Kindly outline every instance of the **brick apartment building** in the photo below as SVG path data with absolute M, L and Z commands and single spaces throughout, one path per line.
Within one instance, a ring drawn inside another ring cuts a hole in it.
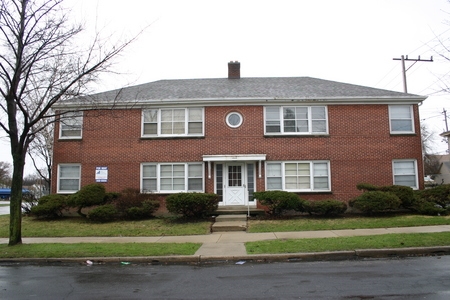
M 177 192 L 199 192 L 216 193 L 221 196 L 220 206 L 258 206 L 258 201 L 253 196 L 253 191 L 274 190 L 292 191 L 307 199 L 336 199 L 346 201 L 359 194 L 356 185 L 363 182 L 378 185 L 407 185 L 416 189 L 423 188 L 423 172 L 418 104 L 426 97 L 306 77 L 290 78 L 240 78 L 240 62 L 229 62 L 228 67 L 228 78 L 210 79 L 163 80 L 93 95 L 58 104 L 57 109 L 61 111 L 80 110 L 69 114 L 56 125 L 55 136 L 52 193 L 73 193 L 82 186 L 102 181 L 108 191 L 120 191 L 126 188 L 138 188 L 142 191 L 165 195 Z

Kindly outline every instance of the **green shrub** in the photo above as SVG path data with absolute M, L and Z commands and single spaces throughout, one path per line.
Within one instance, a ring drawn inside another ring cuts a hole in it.
M 109 203 L 114 201 L 118 199 L 121 195 L 120 193 L 114 192 L 106 192 L 105 195 L 104 199 L 104 203 Z
M 429 215 L 433 216 L 440 215 L 445 215 L 449 213 L 446 209 L 442 208 L 431 202 L 429 202 L 423 199 L 420 198 L 416 200 L 412 206 L 412 209 L 418 213 L 424 215 Z
M 401 206 L 404 208 L 411 208 L 412 205 L 415 199 L 414 192 L 415 191 L 411 188 L 406 186 L 395 185 L 385 186 L 376 186 L 371 184 L 365 183 L 361 183 L 356 185 L 358 190 L 367 191 L 375 191 L 390 192 L 398 196 L 401 201 Z
M 260 201 L 260 203 L 268 208 L 268 213 L 271 215 L 280 215 L 289 210 L 303 211 L 303 205 L 302 207 L 303 200 L 301 200 L 297 194 L 289 192 L 283 191 L 263 191 L 259 192 L 254 192 L 254 196 Z
M 418 192 L 418 196 L 422 199 L 426 201 L 434 204 L 441 208 L 445 209 L 450 208 L 450 184 L 446 184 L 442 185 L 439 185 L 435 187 Z
M 446 184 L 442 185 L 416 192 L 416 201 L 412 205 L 412 209 L 421 214 L 430 215 L 445 215 L 450 213 L 450 184 Z
M 38 201 L 37 205 L 33 206 L 30 210 L 31 214 L 37 217 L 48 218 L 55 218 L 63 216 L 63 212 L 67 207 L 67 202 L 66 204 L 67 197 L 63 195 L 56 194 L 52 194 L 41 197 Z
M 68 202 L 71 207 L 77 207 L 77 213 L 85 218 L 86 216 L 83 212 L 82 214 L 82 209 L 90 206 L 101 205 L 105 203 L 105 194 L 106 196 L 105 188 L 102 184 L 94 183 L 95 184 L 90 184 L 83 187 L 77 192 L 69 197 L 69 202 Z
M 154 212 L 160 207 L 159 202 L 154 200 L 144 200 L 141 205 L 142 206 L 136 207 L 136 206 L 128 208 L 124 213 L 126 218 L 134 220 L 150 218 L 152 217 Z
M 143 219 L 152 217 L 153 213 L 159 208 L 159 201 L 156 200 L 154 194 L 142 194 L 139 189 L 128 188 L 122 191 L 119 196 L 114 202 L 119 212 L 127 219 Z
M 180 214 L 188 218 L 199 218 L 204 217 L 211 214 L 218 209 L 218 205 L 219 199 L 216 194 L 196 193 L 178 193 L 170 195 L 166 198 L 166 207 L 169 212 L 176 214 Z
M 304 211 L 310 214 L 329 215 L 336 215 L 344 213 L 347 209 L 347 204 L 344 202 L 338 200 L 334 200 L 308 200 L 303 202 L 303 207 Z
M 367 191 L 374 191 L 378 190 L 378 187 L 374 185 L 366 183 L 358 183 L 360 184 L 356 184 L 358 185 L 356 186 L 358 190 Z
M 375 212 L 381 212 L 398 209 L 401 205 L 401 201 L 398 196 L 390 192 L 374 191 L 368 191 L 350 201 L 349 205 L 363 212 L 364 213 L 371 214 Z
M 388 192 L 390 192 L 396 195 L 401 201 L 401 206 L 404 208 L 411 208 L 411 207 L 415 200 L 415 196 L 414 191 L 411 187 L 405 186 L 396 185 L 393 185 L 389 186 L 385 186 L 379 187 L 379 191 Z
M 99 206 L 89 211 L 87 215 L 88 219 L 89 219 L 96 222 L 109 222 L 115 220 L 118 214 L 118 212 L 116 208 L 113 204 L 107 204 L 105 205 Z

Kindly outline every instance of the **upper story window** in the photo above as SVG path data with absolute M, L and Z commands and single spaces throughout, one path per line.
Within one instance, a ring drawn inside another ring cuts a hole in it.
M 60 130 L 59 135 L 60 139 L 78 139 L 82 138 L 83 112 L 69 112 L 64 114 L 60 118 Z
M 327 134 L 328 130 L 327 114 L 327 110 L 325 106 L 314 106 L 310 107 L 302 106 L 267 106 L 265 109 L 265 135 L 288 134 L 288 135 L 295 134 Z
M 144 192 L 168 193 L 181 192 L 203 192 L 203 163 L 143 163 L 141 166 L 141 190 Z
M 330 191 L 330 182 L 329 161 L 289 161 L 287 162 L 267 162 L 266 167 L 266 190 L 272 190 L 301 191 Z
M 58 166 L 57 193 L 73 193 L 77 192 L 80 188 L 81 174 L 81 164 L 59 164 Z
M 231 127 L 232 128 L 237 128 L 242 124 L 243 120 L 243 118 L 241 114 L 236 112 L 232 112 L 228 114 L 226 118 L 227 125 Z
M 413 112 L 412 105 L 389 105 L 390 128 L 390 133 L 414 133 L 414 129 Z
M 203 136 L 204 118 L 203 108 L 165 108 L 163 109 L 147 109 L 142 111 L 142 136 L 145 137 L 172 136 Z

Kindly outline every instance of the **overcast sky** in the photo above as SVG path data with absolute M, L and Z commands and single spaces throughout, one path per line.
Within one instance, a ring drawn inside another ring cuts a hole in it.
M 73 19 L 84 23 L 89 30 L 99 30 L 105 36 L 112 35 L 111 40 L 124 39 L 135 34 L 142 28 L 149 26 L 118 60 L 115 69 L 121 75 L 105 76 L 98 86 L 93 87 L 93 91 L 103 91 L 131 85 L 165 79 L 208 78 L 222 78 L 227 76 L 227 63 L 231 60 L 241 61 L 241 77 L 276 77 L 307 76 L 397 91 L 403 91 L 400 61 L 392 60 L 403 55 L 413 58 L 429 59 L 432 55 L 435 62 L 406 63 L 408 92 L 429 97 L 420 108 L 421 115 L 430 130 L 436 133 L 436 151 L 443 154 L 447 148 L 437 135 L 446 129 L 442 109 L 450 110 L 450 93 L 440 92 L 450 80 L 450 63 L 440 56 L 450 54 L 442 47 L 441 42 L 450 48 L 450 3 L 446 0 L 279 0 L 272 1 L 256 0 L 208 0 L 202 1 L 176 0 L 67 0 L 66 5 L 72 8 Z M 2 139 L 1 160 L 11 161 L 7 141 Z M 32 168 L 27 167 L 27 172 L 32 172 Z

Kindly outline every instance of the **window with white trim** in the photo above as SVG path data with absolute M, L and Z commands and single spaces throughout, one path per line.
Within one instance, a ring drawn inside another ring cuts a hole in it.
M 77 192 L 80 188 L 81 174 L 81 164 L 59 164 L 58 169 L 57 192 L 60 193 L 73 193 Z
M 314 106 L 310 107 L 304 106 L 266 106 L 264 110 L 265 114 L 265 134 L 269 135 L 286 134 L 290 135 L 295 134 L 299 135 L 304 134 L 328 134 L 327 109 L 325 106 Z
M 68 112 L 60 117 L 59 135 L 60 139 L 78 139 L 82 138 L 83 112 Z
M 290 161 L 286 162 L 266 162 L 266 189 L 269 190 L 304 191 L 330 191 L 330 180 L 329 161 Z
M 418 189 L 417 166 L 417 161 L 413 159 L 407 159 L 403 160 L 393 160 L 393 177 L 394 177 L 393 181 L 394 185 L 408 186 L 414 189 Z
M 203 184 L 204 172 L 202 162 L 198 163 L 145 163 L 141 164 L 141 190 L 144 192 L 166 193 L 183 192 L 203 192 L 204 189 Z
M 148 109 L 142 110 L 142 137 L 148 137 L 173 136 L 203 136 L 204 118 L 204 112 L 203 108 L 165 108 L 161 109 Z
M 391 133 L 414 133 L 413 109 L 411 105 L 390 105 L 389 108 L 390 125 L 390 129 Z

